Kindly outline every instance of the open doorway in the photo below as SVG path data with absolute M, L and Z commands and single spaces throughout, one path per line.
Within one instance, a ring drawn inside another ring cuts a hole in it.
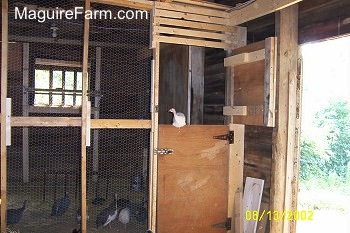
M 302 45 L 303 67 L 303 99 L 301 145 L 300 174 L 300 189 L 298 203 L 298 210 L 309 210 L 313 212 L 312 220 L 298 221 L 297 228 L 297 233 L 312 232 L 336 232 L 341 233 L 350 232 L 350 112 L 350 36 L 337 39 Z

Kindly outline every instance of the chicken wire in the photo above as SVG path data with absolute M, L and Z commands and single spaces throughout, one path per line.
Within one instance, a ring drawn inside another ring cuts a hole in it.
M 9 34 L 8 97 L 12 99 L 12 117 L 81 117 L 83 41 L 84 18 L 80 16 L 76 19 L 48 19 L 39 23 L 37 19 L 19 19 L 15 19 L 16 10 L 22 12 L 25 7 L 29 10 L 63 9 L 67 10 L 84 6 L 84 1 L 46 1 L 42 0 L 28 1 L 9 0 Z M 81 227 L 79 221 L 81 198 L 81 127 L 12 127 L 11 133 L 12 145 L 8 147 L 7 176 L 8 180 L 7 189 L 8 202 L 6 208 L 19 210 L 27 199 L 25 210 L 17 223 L 7 225 L 10 230 L 38 233 L 50 231 L 55 233 L 70 232 Z M 91 146 L 87 148 L 87 232 L 145 232 L 147 228 L 148 177 L 150 137 L 150 129 L 91 129 Z M 127 20 L 113 19 L 91 19 L 90 23 L 88 69 L 88 97 L 92 104 L 91 119 L 150 119 L 151 57 L 148 49 L 149 43 L 149 19 L 133 19 Z M 102 212 L 115 204 L 115 193 L 118 198 L 117 218 L 108 226 L 97 226 Z M 129 11 L 130 9 L 92 3 L 91 9 L 111 11 L 113 15 L 120 11 Z M 59 207 L 69 206 L 61 216 L 52 216 L 54 203 L 63 199 Z M 124 224 L 117 220 L 122 211 L 123 218 L 127 213 L 131 219 Z M 27 73 L 28 84 L 24 81 Z M 120 210 L 128 208 L 129 212 Z

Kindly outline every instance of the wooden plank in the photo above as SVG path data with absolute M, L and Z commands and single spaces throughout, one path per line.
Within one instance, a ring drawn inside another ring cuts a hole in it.
M 228 164 L 229 168 L 228 185 L 228 209 L 227 211 L 228 217 L 232 217 L 233 219 L 231 227 L 232 231 L 228 231 L 229 233 L 238 232 L 237 229 L 243 229 L 243 223 L 242 219 L 243 217 L 242 206 L 243 180 L 244 154 L 244 142 L 245 126 L 236 124 L 229 124 L 230 131 L 234 131 L 234 143 L 230 144 L 229 159 Z
M 139 120 L 119 119 L 91 119 L 91 127 L 92 129 L 113 128 L 133 128 L 138 129 L 136 128 L 143 129 L 147 129 L 151 128 L 151 121 L 149 120 Z
M 204 60 L 205 54 L 205 49 L 201 47 L 194 47 L 192 46 L 189 48 L 190 52 L 191 61 L 190 65 L 191 81 L 190 91 L 192 88 L 192 95 L 189 91 L 189 96 L 193 96 L 192 97 L 191 114 L 190 120 L 191 124 L 196 124 L 203 125 L 204 98 L 204 70 L 205 64 Z
M 103 4 L 112 5 L 130 8 L 134 9 L 147 10 L 151 10 L 153 5 L 154 4 L 150 1 L 144 0 L 92 0 L 91 2 L 95 3 L 99 3 Z
M 227 11 L 230 9 L 228 6 L 211 2 L 205 1 L 201 1 L 183 0 L 173 0 L 173 2 L 175 2 L 189 4 L 197 6 L 200 6 L 209 8 L 222 10 Z
M 29 129 L 26 127 L 23 128 L 22 142 L 23 146 L 22 145 L 23 173 L 23 182 L 25 183 L 29 182 Z M 23 88 L 26 90 L 29 86 L 29 43 L 23 43 L 23 72 Z M 28 92 L 24 92 L 23 94 L 22 107 L 22 116 L 24 117 L 28 117 L 29 115 L 27 106 L 29 105 L 29 96 Z
M 222 48 L 224 49 L 231 48 L 231 45 L 226 43 L 219 42 L 215 42 L 202 40 L 191 39 L 175 37 L 164 36 L 160 36 L 156 35 L 155 37 L 154 35 L 154 40 L 158 42 L 161 42 L 173 44 L 180 44 L 192 46 L 206 47 L 217 48 Z
M 99 130 L 94 130 L 93 133 L 93 170 L 95 174 L 97 174 L 99 167 Z M 95 69 L 96 67 L 95 76 L 95 90 L 96 92 L 100 92 L 101 72 L 101 57 L 102 52 L 101 47 L 97 47 L 96 50 L 96 60 Z M 94 119 L 99 119 L 99 108 L 100 104 L 101 96 L 97 95 L 99 96 L 95 96 L 94 104 L 95 108 L 94 113 Z M 97 176 L 97 175 L 94 175 L 93 178 L 96 183 L 98 181 Z
M 266 0 L 256 0 L 254 3 L 244 8 L 231 12 L 231 21 L 232 25 L 238 25 L 260 17 L 282 9 L 302 1 L 303 0 L 273 0 L 266 2 Z
M 87 148 L 86 150 L 87 144 L 87 123 L 88 106 L 87 108 L 88 100 L 87 92 L 88 86 L 88 62 L 89 40 L 89 33 L 90 23 L 89 18 L 85 17 L 84 22 L 84 32 L 83 55 L 83 68 L 82 98 L 82 103 L 81 110 L 82 108 L 81 117 L 81 229 L 82 233 L 87 233 L 87 220 L 86 216 L 87 212 L 87 183 L 86 176 Z M 90 11 L 90 0 L 85 0 L 85 12 Z
M 262 221 L 258 221 L 257 230 L 256 228 L 256 233 L 264 233 L 266 232 L 266 228 L 268 217 L 268 215 L 266 214 L 269 210 L 269 204 L 264 202 L 261 202 L 260 211 L 259 216 L 261 216 L 264 211 L 265 211 L 265 212 L 262 219 L 260 220 Z
M 1 120 L 1 125 L 5 126 L 6 122 L 6 100 L 7 96 L 8 62 L 8 0 L 2 0 L 2 37 L 1 60 Z M 1 223 L 0 221 L 1 232 L 6 232 L 7 230 L 6 224 L 7 188 L 7 157 L 6 134 L 6 127 L 2 127 L 1 128 L 1 143 L 0 147 L 1 153 L 1 203 L 2 201 L 1 208 Z
M 157 34 L 163 34 L 161 33 L 179 36 L 194 37 L 200 38 L 204 38 L 216 40 L 226 40 L 231 42 L 234 36 L 220 33 L 209 32 L 193 30 L 194 29 L 183 29 L 175 28 L 160 26 L 156 26 L 153 28 L 153 32 Z
M 188 21 L 180 19 L 175 19 L 159 17 L 155 17 L 154 19 L 155 25 L 167 25 L 181 27 L 198 29 L 210 31 L 219 31 L 232 33 L 236 33 L 238 27 L 232 26 L 217 25 L 217 24 L 206 23 L 198 22 Z
M 275 125 L 275 109 L 276 87 L 276 78 L 277 56 L 277 37 L 272 37 L 265 40 L 265 55 L 266 53 L 265 62 L 264 87 L 264 105 L 263 103 L 264 109 L 264 118 L 263 116 L 265 126 L 274 127 Z
M 258 211 L 259 213 L 264 184 L 264 180 L 248 177 L 247 178 L 245 184 L 244 190 L 243 201 L 243 212 L 245 216 L 250 215 L 246 213 L 250 213 L 253 214 L 253 211 Z M 249 233 L 256 233 L 257 223 L 258 220 L 244 218 L 244 232 Z
M 276 14 L 276 25 L 277 37 L 279 38 L 278 53 L 277 81 L 278 85 L 277 107 L 278 113 L 276 117 L 276 126 L 273 132 L 272 156 L 271 199 L 271 208 L 275 211 L 283 212 L 283 210 L 292 210 L 291 202 L 293 172 L 293 161 L 295 150 L 296 104 L 297 63 L 298 53 L 298 7 L 297 5 L 281 10 L 280 14 Z M 290 221 L 284 219 L 281 221 L 271 221 L 271 233 L 277 233 L 296 232 L 290 228 Z
M 160 17 L 168 18 L 172 18 L 186 20 L 199 22 L 203 22 L 215 24 L 228 26 L 227 21 L 229 20 L 217 17 L 208 16 L 200 15 L 189 13 L 178 12 L 166 10 L 159 9 L 155 9 L 155 16 Z
M 248 53 L 243 53 L 232 56 L 224 59 L 224 66 L 234 66 L 249 63 L 258 61 L 266 59 L 265 58 L 265 49 L 262 49 L 260 50 Z
M 229 18 L 229 13 L 221 10 L 211 9 L 207 7 L 195 6 L 187 4 L 178 4 L 159 2 L 155 2 L 155 6 L 157 9 L 161 9 L 173 11 L 183 12 L 196 14 L 209 16 L 213 16 L 221 18 Z
M 56 66 L 73 67 L 82 68 L 82 64 L 80 62 L 72 61 L 59 60 L 49 59 L 36 58 L 35 60 L 35 64 L 38 65 L 45 65 Z
M 223 109 L 223 115 L 227 116 L 238 115 L 246 116 L 248 113 L 248 106 L 224 106 Z
M 6 125 L 5 123 L 6 131 L 6 146 L 11 146 L 11 124 L 12 106 L 12 102 L 11 98 L 6 98 Z
M 81 110 L 81 107 L 71 107 L 67 108 L 63 107 L 64 108 L 58 107 L 52 107 L 34 106 L 30 106 L 26 105 L 28 106 L 23 106 L 28 113 L 52 113 L 71 114 L 80 114 Z
M 250 45 L 241 46 L 235 49 L 234 50 L 234 54 L 247 53 L 254 52 L 252 51 L 260 50 L 265 48 L 265 41 L 263 40 L 258 42 L 257 42 L 249 44 Z
M 153 50 L 153 67 L 151 89 L 152 91 L 151 96 L 152 100 L 151 105 L 151 140 L 150 153 L 151 157 L 150 162 L 150 187 L 149 216 L 149 228 L 152 232 L 156 232 L 157 216 L 157 191 L 158 185 L 157 187 L 158 179 L 158 160 L 157 156 L 154 156 L 155 149 L 158 148 L 158 141 L 159 137 L 158 133 L 159 123 L 158 109 L 159 105 L 159 90 L 160 68 L 160 43 L 156 40 L 155 46 Z
M 87 101 L 87 109 L 86 126 L 86 146 L 90 146 L 91 144 L 91 127 L 90 129 L 91 123 L 91 101 Z

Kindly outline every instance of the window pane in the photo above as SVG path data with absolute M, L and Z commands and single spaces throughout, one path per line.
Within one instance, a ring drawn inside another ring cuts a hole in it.
M 68 90 L 74 90 L 74 72 L 70 71 L 66 71 L 65 74 L 65 89 Z
M 49 89 L 49 85 L 50 71 L 48 70 L 37 70 L 36 68 L 35 73 L 35 88 L 38 89 Z
M 73 106 L 73 95 L 65 95 L 65 106 Z
M 35 94 L 34 103 L 34 105 L 49 105 L 49 95 L 47 94 Z
M 82 102 L 82 97 L 80 96 L 76 96 L 76 104 L 77 106 L 81 106 Z
M 61 105 L 62 105 L 62 96 L 61 94 L 57 95 L 54 95 L 53 93 L 52 100 L 52 105 L 56 106 Z
M 55 70 L 54 72 L 53 70 L 53 89 L 59 88 L 60 90 L 62 87 L 62 73 L 64 72 Z
M 76 90 L 82 90 L 82 72 L 77 72 L 77 86 Z

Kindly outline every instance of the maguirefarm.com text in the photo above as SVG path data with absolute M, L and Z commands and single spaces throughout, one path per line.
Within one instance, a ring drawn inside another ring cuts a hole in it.
M 148 12 L 143 10 L 120 10 L 114 13 L 110 10 L 89 10 L 85 11 L 83 7 L 75 7 L 70 10 L 65 10 L 57 7 L 54 9 L 47 10 L 45 9 L 35 10 L 29 9 L 25 7 L 21 9 L 15 6 L 15 19 L 24 20 L 36 20 L 41 23 L 43 23 L 47 20 L 60 20 L 64 19 L 73 20 L 77 19 L 82 14 L 86 19 L 113 20 L 121 20 L 148 19 Z

